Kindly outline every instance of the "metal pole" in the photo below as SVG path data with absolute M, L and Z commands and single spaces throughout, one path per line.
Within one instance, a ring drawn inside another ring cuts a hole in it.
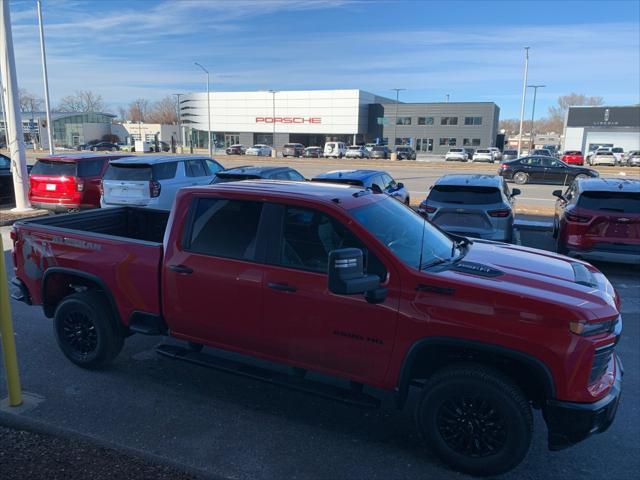
M 172 94 L 177 97 L 177 107 L 178 121 L 179 141 L 181 148 L 183 145 L 183 137 L 181 127 L 181 117 L 180 96 L 184 95 L 183 94 L 177 93 L 176 94 Z
M 394 123 L 393 136 L 393 147 L 395 148 L 396 137 L 397 127 L 397 117 L 399 98 L 399 92 L 405 90 L 404 88 L 395 88 L 390 90 L 397 92 L 396 93 L 395 115 Z
M 269 90 L 270 93 L 272 93 L 272 149 L 272 157 L 277 157 L 277 152 L 275 147 L 276 143 L 275 138 L 276 140 L 276 130 L 275 125 L 276 127 L 275 114 L 275 94 L 278 92 L 274 90 Z
M 530 47 L 525 47 L 525 67 L 524 74 L 523 87 L 521 107 L 520 122 L 518 144 L 518 158 L 521 154 L 523 123 L 524 119 L 524 115 L 526 96 L 526 87 L 527 85 L 528 71 L 529 51 Z
M 43 75 L 44 85 L 45 107 L 47 123 L 47 129 L 49 148 L 49 152 L 52 156 L 54 153 L 54 148 L 52 130 L 53 126 L 51 120 L 48 78 L 45 45 L 43 26 L 41 3 L 41 0 L 37 0 L 37 6 L 39 26 L 40 36 L 41 52 Z M 42 139 L 40 139 L 41 143 Z
M 208 119 L 208 144 L 209 156 L 212 157 L 213 155 L 211 139 L 211 118 L 210 95 L 210 84 L 209 71 L 198 62 L 194 62 L 194 64 L 201 68 L 206 74 L 207 101 Z
M 526 87 L 535 89 L 534 90 L 533 102 L 532 111 L 532 115 L 530 137 L 530 150 L 534 150 L 534 126 L 535 110 L 537 93 L 537 89 L 545 87 L 547 85 L 529 85 Z
M 18 406 L 22 404 L 21 389 L 16 350 L 8 288 L 8 283 L 6 280 L 6 268 L 4 258 L 4 250 L 1 234 L 0 237 L 0 334 L 6 377 L 9 399 L 9 406 L 14 407 Z
M 448 103 L 450 99 L 450 94 L 446 94 L 445 96 L 445 100 L 447 104 Z
M 12 38 L 9 4 L 9 0 L 2 0 L 2 5 L 0 9 L 0 53 L 0 70 L 2 74 L 2 83 L 6 89 L 6 98 L 5 125 L 10 124 L 10 134 L 7 138 L 7 145 L 10 151 L 16 206 L 15 211 L 29 210 L 31 206 L 28 196 L 28 176 L 21 111 L 19 106 L 18 89 Z

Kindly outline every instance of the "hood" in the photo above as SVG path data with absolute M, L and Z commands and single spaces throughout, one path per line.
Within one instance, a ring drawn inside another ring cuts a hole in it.
M 486 287 L 491 290 L 495 302 L 499 302 L 499 297 L 517 295 L 524 303 L 529 300 L 571 310 L 586 321 L 618 315 L 616 292 L 605 276 L 588 263 L 546 251 L 489 241 L 474 240 L 463 259 L 446 271 L 446 275 L 458 283 L 470 282 L 480 287 Z

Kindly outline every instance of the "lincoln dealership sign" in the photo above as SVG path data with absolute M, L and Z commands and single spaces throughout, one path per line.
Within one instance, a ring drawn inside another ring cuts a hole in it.
M 255 123 L 267 123 L 300 124 L 321 124 L 321 117 L 255 117 Z
M 640 106 L 626 106 L 624 107 L 570 107 L 567 120 L 567 127 L 598 127 L 602 126 L 609 127 L 640 127 Z

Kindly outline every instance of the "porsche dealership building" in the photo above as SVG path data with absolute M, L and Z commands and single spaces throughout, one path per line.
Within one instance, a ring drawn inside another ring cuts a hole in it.
M 444 153 L 452 146 L 490 147 L 495 145 L 498 123 L 499 108 L 493 102 L 443 103 L 397 103 L 393 100 L 357 89 L 343 90 L 270 91 L 210 93 L 210 110 L 211 134 L 217 148 L 237 143 L 247 146 L 259 143 L 280 147 L 286 143 L 300 143 L 306 146 L 323 146 L 326 141 L 342 141 L 348 144 L 367 143 L 406 144 L 425 152 Z M 191 93 L 183 96 L 180 102 L 180 116 L 186 142 L 198 147 L 206 147 L 209 119 L 206 93 Z

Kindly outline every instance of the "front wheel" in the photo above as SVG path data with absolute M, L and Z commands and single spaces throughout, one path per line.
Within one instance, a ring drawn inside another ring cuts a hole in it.
M 57 306 L 54 317 L 54 330 L 57 342 L 63 353 L 70 361 L 83 368 L 92 369 L 104 366 L 111 362 L 119 353 L 123 347 L 124 337 L 123 333 L 117 329 L 111 306 L 102 294 L 95 292 L 88 291 L 69 295 Z
M 529 177 L 527 173 L 523 172 L 518 172 L 514 174 L 513 178 L 515 183 L 520 185 L 525 184 L 528 182 Z
M 467 364 L 463 364 L 443 369 L 435 374 L 426 384 L 421 399 L 416 408 L 416 421 L 419 430 L 441 460 L 457 470 L 474 475 L 498 475 L 515 468 L 526 457 L 531 441 L 533 428 L 531 407 L 523 393 L 506 375 L 489 367 Z

